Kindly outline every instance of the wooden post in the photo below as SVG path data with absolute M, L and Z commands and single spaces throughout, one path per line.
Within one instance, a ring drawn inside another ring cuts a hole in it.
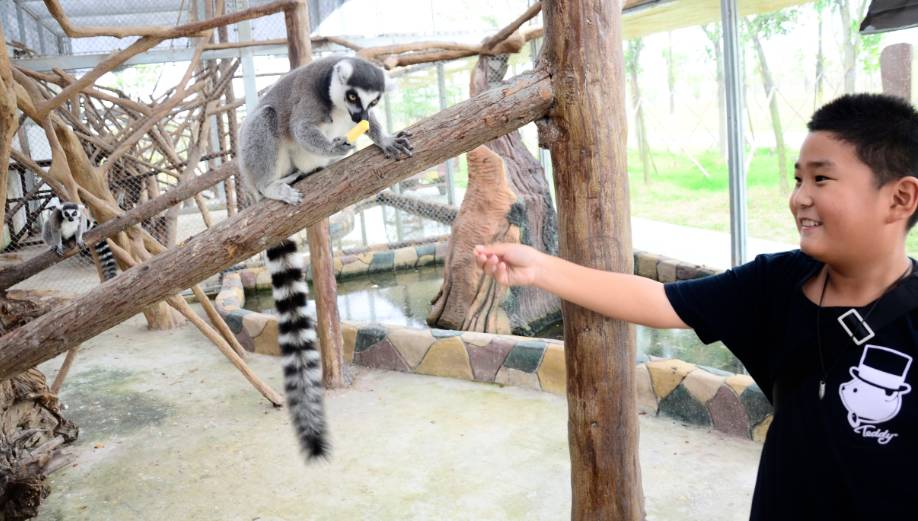
M 620 3 L 612 0 L 543 0 L 545 35 L 542 59 L 551 76 L 556 101 L 549 120 L 540 125 L 540 142 L 549 146 L 552 155 L 559 216 L 560 256 L 584 266 L 626 273 L 633 273 L 626 159 L 626 129 Z M 643 519 L 643 500 L 638 458 L 638 431 L 634 372 L 635 348 L 633 330 L 629 324 L 606 318 L 564 301 L 562 308 L 565 340 L 573 521 L 634 520 Z
M 343 340 L 337 306 L 337 292 L 332 251 L 329 232 L 329 221 L 326 217 L 308 227 L 307 232 L 317 318 L 316 325 L 323 362 L 323 377 L 326 388 L 337 388 L 346 385 L 343 373 Z M 291 70 L 311 62 L 311 42 L 309 36 L 309 23 L 307 7 L 305 0 L 298 0 L 293 7 L 285 11 L 285 17 L 288 40 L 288 57 Z

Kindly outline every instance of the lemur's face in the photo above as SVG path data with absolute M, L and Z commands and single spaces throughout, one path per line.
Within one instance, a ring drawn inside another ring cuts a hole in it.
M 381 93 L 375 91 L 362 89 L 358 87 L 351 87 L 346 91 L 345 98 L 347 108 L 352 120 L 356 123 L 369 118 L 368 113 L 370 109 L 376 106 L 381 97 Z
M 80 212 L 79 208 L 75 205 L 71 204 L 66 204 L 61 207 L 61 212 L 64 218 L 68 221 L 72 222 L 78 219 Z
M 329 92 L 333 104 L 342 110 L 346 110 L 353 122 L 357 123 L 363 120 L 368 120 L 370 110 L 378 104 L 385 89 L 385 76 L 383 72 L 371 66 L 361 63 L 353 63 L 347 60 L 342 60 L 335 65 Z

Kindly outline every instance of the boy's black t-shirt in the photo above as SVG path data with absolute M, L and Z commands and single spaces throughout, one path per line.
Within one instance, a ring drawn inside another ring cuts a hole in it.
M 776 409 L 763 448 L 751 510 L 751 520 L 834 519 L 897 520 L 918 518 L 918 378 L 912 362 L 918 355 L 918 310 L 911 310 L 876 332 L 876 336 L 859 347 L 852 342 L 836 319 L 851 308 L 824 307 L 820 313 L 823 365 L 819 361 L 816 338 L 817 305 L 803 295 L 802 284 L 818 273 L 823 264 L 798 250 L 757 256 L 754 261 L 711 277 L 665 284 L 666 295 L 681 319 L 694 330 L 705 344 L 721 340 L 741 361 Z M 918 277 L 914 273 L 896 288 L 918 294 Z M 819 399 L 819 383 L 823 375 L 822 367 L 826 367 L 824 399 Z M 872 305 L 857 309 L 863 317 Z

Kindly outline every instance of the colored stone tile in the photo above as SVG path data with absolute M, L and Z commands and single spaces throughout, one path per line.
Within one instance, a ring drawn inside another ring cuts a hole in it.
M 354 359 L 354 355 L 357 335 L 358 331 L 357 327 L 349 324 L 342 323 L 343 349 L 344 363 L 352 363 Z
M 431 346 L 423 360 L 416 368 L 416 373 L 472 380 L 473 376 L 468 355 L 463 342 L 457 337 L 439 339 Z
M 754 384 L 754 380 L 748 375 L 736 374 L 729 377 L 724 382 L 731 387 L 737 396 L 742 395 L 746 388 Z
M 439 242 L 435 244 L 435 259 L 440 261 L 444 261 L 448 255 L 449 250 L 448 249 L 448 243 L 444 242 Z
M 557 344 L 551 344 L 545 347 L 543 357 L 537 373 L 542 390 L 561 395 L 566 395 L 566 375 L 565 354 L 563 348 Z
M 367 326 L 359 329 L 355 343 L 355 354 L 368 349 L 371 348 L 370 347 L 386 338 L 387 332 L 383 327 L 377 326 Z
M 409 368 L 397 351 L 388 340 L 384 340 L 375 344 L 366 350 L 355 353 L 355 363 L 363 366 L 396 371 L 409 372 Z
M 266 269 L 258 272 L 256 276 L 256 289 L 271 289 L 272 286 L 270 274 Z
M 540 386 L 538 376 L 534 373 L 529 373 L 506 367 L 502 367 L 498 372 L 495 378 L 495 383 L 536 390 L 540 390 Z
M 348 255 L 344 255 L 336 259 L 336 260 L 340 260 L 342 265 L 344 265 L 352 263 L 356 261 L 358 256 L 350 254 Z
M 766 436 L 773 419 L 773 415 L 769 415 L 761 422 L 754 427 L 752 431 L 752 437 L 754 441 L 760 442 L 764 442 Z
M 244 330 L 238 333 L 234 333 L 234 335 L 239 342 L 246 351 L 251 352 L 255 352 L 255 348 L 253 339 L 246 334 Z
M 394 262 L 395 256 L 393 251 L 385 251 L 383 252 L 376 252 L 373 256 L 368 271 L 371 272 L 392 271 L 394 268 Z
M 652 386 L 650 374 L 646 364 L 639 364 L 635 369 L 636 388 L 637 394 L 636 398 L 638 410 L 648 414 L 656 414 L 658 409 L 657 399 Z
M 672 282 L 676 280 L 676 264 L 670 259 L 661 259 L 657 265 L 657 271 L 658 275 L 657 280 L 660 282 Z
M 280 356 L 281 354 L 278 342 L 278 324 L 276 320 L 265 322 L 265 326 L 257 337 L 253 337 L 254 350 L 256 353 L 275 356 Z
M 233 310 L 223 314 L 221 313 L 225 321 L 233 333 L 238 334 L 244 330 L 243 324 L 244 316 L 249 312 L 245 310 Z
M 496 375 L 514 344 L 514 342 L 498 338 L 494 338 L 486 347 L 478 347 L 474 345 L 467 345 L 467 348 L 474 377 L 475 380 L 485 382 L 494 382 Z
M 413 267 L 416 265 L 418 259 L 417 250 L 413 247 L 409 247 L 405 248 L 400 248 L 394 252 L 394 263 L 396 268 Z
M 689 424 L 704 426 L 711 426 L 711 418 L 706 407 L 700 403 L 681 385 L 679 385 L 663 399 L 659 403 L 659 413 L 668 416 L 672 417 Z
M 419 256 L 416 266 L 420 267 L 421 266 L 425 266 L 437 263 L 436 262 L 436 258 L 432 255 Z
M 408 365 L 411 368 L 415 368 L 421 362 L 434 341 L 433 337 L 427 329 L 392 328 L 388 332 L 388 339 Z
M 516 343 L 504 362 L 504 367 L 515 369 L 529 373 L 535 372 L 539 365 L 545 351 L 545 343 L 540 341 L 524 341 Z
M 418 258 L 426 256 L 434 256 L 436 252 L 436 246 L 433 244 L 426 244 L 420 245 L 415 247 Z
M 347 277 L 357 275 L 362 275 L 367 273 L 368 265 L 358 260 L 353 262 L 343 264 L 342 268 L 340 273 L 342 277 Z
M 358 261 L 366 265 L 366 266 L 370 266 L 376 253 L 372 251 L 368 251 L 357 255 Z
M 745 409 L 740 402 L 738 398 L 728 386 L 722 385 L 715 395 L 707 404 L 708 411 L 712 419 L 713 425 L 716 430 L 732 435 L 749 438 L 750 434 L 749 424 Z
M 430 331 L 434 338 L 446 338 L 451 337 L 460 336 L 464 333 L 462 331 L 441 329 L 437 328 L 431 328 Z
M 773 408 L 757 384 L 752 384 L 745 389 L 739 398 L 748 416 L 750 424 L 755 425 L 759 424 L 767 416 L 773 413 Z
M 694 279 L 706 276 L 710 274 L 709 270 L 707 270 L 700 266 L 683 263 L 676 264 L 676 280 L 687 280 Z
M 638 275 L 656 280 L 657 276 L 656 270 L 658 261 L 657 257 L 647 253 L 642 253 L 638 255 L 636 254 L 637 259 L 636 264 Z
M 658 400 L 663 400 L 674 390 L 691 371 L 695 370 L 695 366 L 686 362 L 676 359 L 652 360 L 646 364 L 650 373 L 653 388 Z
M 488 345 L 491 341 L 495 339 L 495 335 L 486 333 L 474 332 L 462 332 L 461 335 L 463 341 L 468 345 L 483 347 Z
M 243 270 L 240 274 L 241 282 L 243 287 L 249 289 L 255 289 L 256 287 L 257 276 L 255 271 L 247 269 L 248 270 Z
M 246 314 L 243 318 L 243 325 L 247 334 L 251 337 L 254 338 L 258 337 L 264 329 L 268 321 L 272 321 L 276 322 L 278 318 L 254 312 Z
M 343 263 L 340 258 L 335 258 L 333 264 L 334 268 L 333 268 L 336 276 L 341 274 L 343 267 Z
M 701 365 L 697 365 L 696 367 L 705 371 L 709 373 L 727 378 L 728 377 L 734 376 L 734 373 L 716 368 L 708 366 Z
M 689 373 L 682 382 L 682 386 L 700 403 L 705 404 L 713 398 L 721 388 L 724 378 L 699 369 Z

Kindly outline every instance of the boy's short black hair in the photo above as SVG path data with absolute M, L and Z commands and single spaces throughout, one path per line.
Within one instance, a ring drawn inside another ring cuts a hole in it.
M 837 138 L 854 146 L 859 159 L 873 171 L 878 187 L 906 176 L 918 177 L 918 113 L 910 103 L 902 98 L 880 94 L 849 94 L 838 98 L 819 108 L 813 115 L 807 126 L 810 131 L 825 131 L 834 134 Z M 907 221 L 907 229 L 911 229 L 918 220 L 918 210 Z

